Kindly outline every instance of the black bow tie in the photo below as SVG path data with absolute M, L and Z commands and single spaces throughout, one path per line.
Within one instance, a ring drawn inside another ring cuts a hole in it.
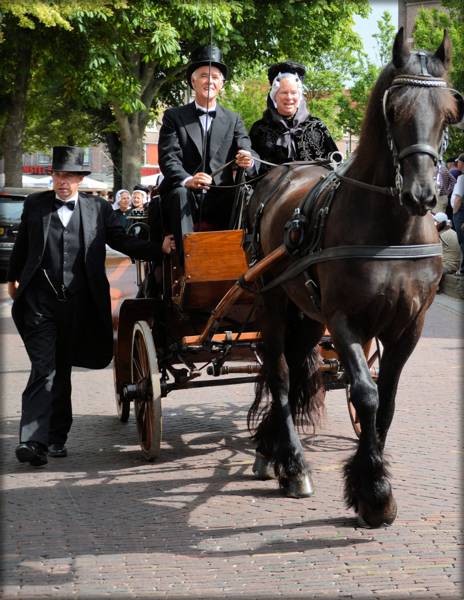
M 207 111 L 200 108 L 196 108 L 196 113 L 197 117 L 200 117 L 207 114 L 210 118 L 215 118 L 216 114 L 216 110 Z
M 54 208 L 57 210 L 62 207 L 64 206 L 70 210 L 74 210 L 76 202 L 74 201 L 69 201 L 65 202 L 57 198 L 56 197 L 54 204 Z

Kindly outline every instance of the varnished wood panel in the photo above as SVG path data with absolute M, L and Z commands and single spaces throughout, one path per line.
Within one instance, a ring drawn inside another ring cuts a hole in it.
M 242 247 L 244 235 L 244 230 L 201 232 L 187 234 L 184 237 L 185 273 L 187 284 L 191 283 L 225 281 L 234 281 L 248 270 L 248 265 L 245 253 Z

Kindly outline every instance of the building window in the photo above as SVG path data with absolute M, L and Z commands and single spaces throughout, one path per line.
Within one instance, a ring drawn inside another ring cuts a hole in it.
M 37 164 L 39 165 L 43 165 L 47 166 L 51 164 L 52 160 L 51 161 L 51 156 L 48 154 L 42 153 L 38 153 L 37 156 Z
M 89 165 L 90 163 L 90 148 L 88 147 L 86 148 L 84 148 L 84 153 L 83 164 L 85 165 Z

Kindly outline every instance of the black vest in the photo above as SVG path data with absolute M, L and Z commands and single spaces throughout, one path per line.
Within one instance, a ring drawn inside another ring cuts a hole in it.
M 42 261 L 41 268 L 45 269 L 49 278 L 57 289 L 64 285 L 69 295 L 86 285 L 86 279 L 84 263 L 84 244 L 80 214 L 78 201 L 66 228 L 62 224 L 56 209 L 52 214 L 44 253 Z

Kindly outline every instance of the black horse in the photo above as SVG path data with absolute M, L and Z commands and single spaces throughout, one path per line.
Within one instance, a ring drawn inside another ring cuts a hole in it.
M 264 480 L 273 469 L 281 486 L 290 497 L 310 496 L 313 492 L 310 472 L 295 425 L 305 417 L 315 424 L 324 399 L 318 376 L 317 344 L 326 325 L 349 379 L 352 400 L 362 428 L 357 450 L 344 467 L 346 504 L 357 512 L 360 523 L 374 528 L 394 522 L 397 511 L 383 448 L 394 413 L 395 397 L 401 372 L 420 336 L 426 312 L 433 300 L 441 274 L 440 246 L 432 217 L 426 213 L 436 205 L 435 175 L 445 127 L 462 118 L 462 97 L 448 86 L 446 79 L 451 49 L 447 33 L 436 53 L 412 52 L 404 42 L 402 29 L 396 34 L 391 63 L 385 67 L 371 93 L 357 151 L 341 175 L 333 175 L 336 192 L 330 204 L 325 193 L 315 201 L 311 214 L 326 218 L 320 241 L 321 252 L 290 263 L 290 272 L 281 277 L 283 266 L 275 267 L 267 281 L 278 276 L 278 285 L 268 284 L 261 295 L 261 326 L 264 349 L 262 376 L 248 418 L 257 443 L 256 476 Z M 329 171 L 321 167 L 294 164 L 275 168 L 257 185 L 248 213 L 252 223 L 259 214 L 259 241 L 263 257 L 283 243 L 285 228 L 310 191 Z M 377 336 L 384 347 L 377 384 L 372 379 L 362 345 Z

